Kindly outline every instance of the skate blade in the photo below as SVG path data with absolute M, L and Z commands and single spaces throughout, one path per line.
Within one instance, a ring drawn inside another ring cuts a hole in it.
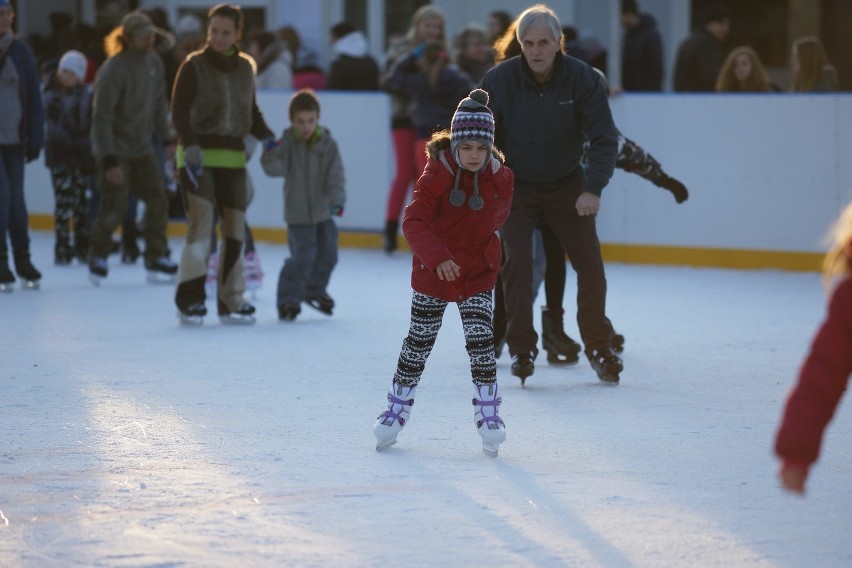
M 219 316 L 220 323 L 225 325 L 246 326 L 254 325 L 256 322 L 255 316 L 250 316 L 231 314 Z
M 100 286 L 101 282 L 105 277 L 100 276 L 92 273 L 90 272 L 88 276 L 89 281 L 96 287 Z
M 376 451 L 379 452 L 384 450 L 396 444 L 398 440 L 395 438 L 390 440 L 379 441 L 376 446 Z
M 176 274 L 170 274 L 154 271 L 147 271 L 147 277 L 146 279 L 148 284 L 172 284 L 176 282 Z
M 14 289 L 12 285 L 8 284 L 0 284 L 0 293 L 12 293 Z
M 482 451 L 486 455 L 490 457 L 498 457 L 498 444 L 487 444 L 483 443 Z
M 618 374 L 613 375 L 603 374 L 599 374 L 598 377 L 600 382 L 605 385 L 610 386 L 616 386 L 620 383 L 620 378 Z
M 22 290 L 39 290 L 40 288 L 40 282 L 38 281 L 25 281 L 23 282 L 22 283 Z
M 189 316 L 181 314 L 179 315 L 180 325 L 186 327 L 199 327 L 203 325 L 203 316 Z
M 571 357 L 564 355 L 547 353 L 547 360 L 548 364 L 562 366 L 568 366 L 577 364 L 579 361 L 579 357 L 575 355 L 576 356 Z

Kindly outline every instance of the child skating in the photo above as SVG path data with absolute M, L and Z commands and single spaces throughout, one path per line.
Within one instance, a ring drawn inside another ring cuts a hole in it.
M 447 304 L 457 302 L 464 331 L 474 389 L 474 421 L 486 454 L 497 456 L 499 444 L 505 440 L 505 425 L 499 415 L 500 403 L 493 346 L 492 294 L 500 267 L 501 249 L 496 232 L 501 228 L 511 209 L 514 175 L 503 163 L 503 156 L 494 146 L 494 118 L 488 106 L 488 93 L 477 88 L 460 103 L 452 119 L 450 132 L 444 130 L 433 134 L 427 146 L 428 160 L 423 174 L 417 182 L 412 202 L 406 207 L 403 223 L 403 232 L 413 252 L 411 322 L 409 332 L 403 343 L 388 399 L 388 408 L 380 414 L 373 430 L 379 451 L 392 446 L 409 419 L 416 389 L 437 336 Z
M 813 340 L 810 351 L 801 368 L 798 383 L 789 395 L 775 442 L 775 452 L 782 461 L 779 476 L 784 489 L 796 493 L 804 493 L 806 479 L 810 468 L 818 457 L 824 432 L 833 415 L 848 384 L 852 368 L 852 204 L 848 204 L 833 230 L 834 244 L 824 260 L 823 271 L 828 285 L 835 277 L 839 277 L 830 297 L 826 318 Z
M 346 198 L 344 169 L 338 146 L 328 129 L 319 125 L 320 111 L 319 101 L 311 89 L 303 89 L 292 96 L 289 108 L 291 127 L 286 129 L 278 142 L 264 149 L 260 162 L 267 176 L 285 177 L 284 191 L 285 219 L 288 231 L 287 240 L 290 253 L 279 274 L 277 293 L 278 314 L 281 321 L 294 321 L 301 311 L 302 301 L 330 317 L 336 304 L 327 291 L 332 272 L 338 261 L 338 231 L 333 216 L 342 216 Z

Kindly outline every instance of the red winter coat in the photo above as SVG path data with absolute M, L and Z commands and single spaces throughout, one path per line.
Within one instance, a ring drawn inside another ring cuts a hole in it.
M 852 278 L 847 277 L 836 288 L 829 303 L 827 318 L 818 331 L 800 373 L 798 384 L 790 394 L 775 443 L 775 451 L 784 461 L 808 465 L 816 461 L 819 454 L 823 431 L 831 419 L 852 373 Z
M 427 147 L 428 159 L 424 172 L 416 183 L 413 200 L 406 208 L 402 224 L 403 232 L 413 252 L 412 288 L 418 292 L 447 301 L 457 302 L 494 288 L 501 263 L 501 246 L 496 233 L 502 226 L 510 212 L 514 181 L 514 173 L 502 163 L 502 154 L 495 150 L 485 168 L 477 172 L 479 192 L 484 201 L 482 209 L 475 211 L 468 206 L 468 200 L 474 192 L 474 174 L 462 168 L 458 188 L 465 193 L 465 203 L 459 207 L 453 206 L 448 199 L 454 186 L 456 171 L 460 168 L 450 153 L 450 138 L 446 137 L 430 142 Z M 453 260 L 460 268 L 460 276 L 453 282 L 439 280 L 435 269 L 437 265 L 446 260 Z

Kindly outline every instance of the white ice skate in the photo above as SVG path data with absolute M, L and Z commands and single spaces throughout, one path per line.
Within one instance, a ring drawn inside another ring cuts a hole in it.
M 494 457 L 498 455 L 498 445 L 506 440 L 506 434 L 504 422 L 499 416 L 499 409 L 502 399 L 498 394 L 498 386 L 496 382 L 479 386 L 474 385 L 475 395 L 471 403 L 475 406 L 475 423 L 483 445 L 483 452 L 487 455 Z
M 215 297 L 216 295 L 217 280 L 218 260 L 218 254 L 214 252 L 209 255 L 207 271 L 205 282 L 205 292 L 208 297 Z
M 414 401 L 416 386 L 406 386 L 394 381 L 392 389 L 387 395 L 388 409 L 380 414 L 373 428 L 373 433 L 377 440 L 376 450 L 381 451 L 395 444 L 399 433 L 407 423 Z
M 254 252 L 247 252 L 244 257 L 244 278 L 246 289 L 250 292 L 252 299 L 256 298 L 256 294 L 262 285 L 264 274 L 262 270 L 259 256 Z

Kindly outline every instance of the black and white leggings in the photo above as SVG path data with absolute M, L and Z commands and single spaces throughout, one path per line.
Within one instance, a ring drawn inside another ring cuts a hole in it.
M 412 301 L 410 330 L 403 342 L 394 381 L 409 387 L 417 385 L 424 370 L 426 361 L 433 347 L 442 324 L 443 315 L 449 302 L 414 291 Z M 477 385 L 489 384 L 496 382 L 496 368 L 492 321 L 492 291 L 486 291 L 457 303 L 461 317 L 466 343 L 466 349 L 470 357 L 472 381 Z

